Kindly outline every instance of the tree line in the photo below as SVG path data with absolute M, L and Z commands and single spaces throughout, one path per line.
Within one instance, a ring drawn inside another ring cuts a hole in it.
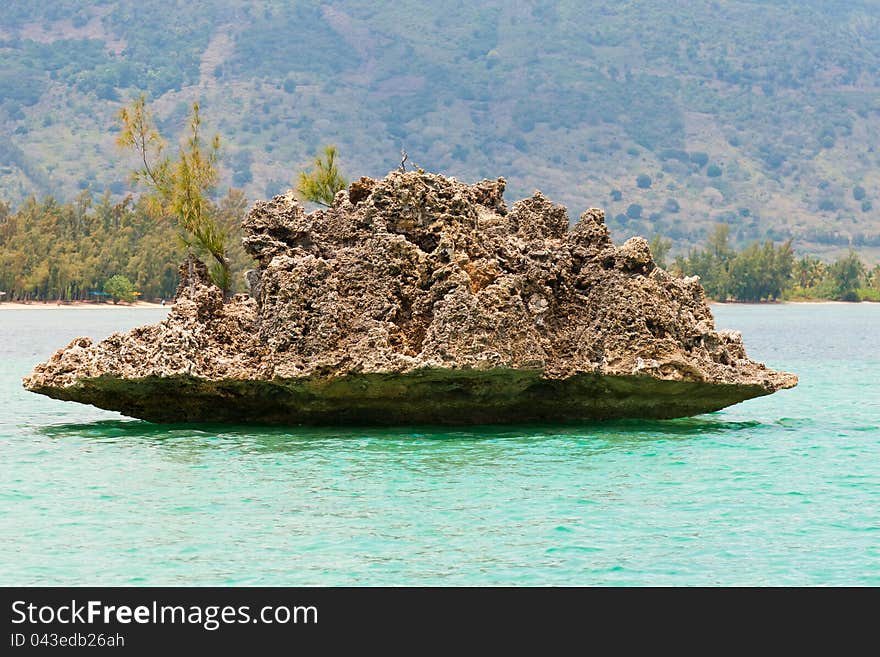
M 49 197 L 40 201 L 30 198 L 14 213 L 8 204 L 0 202 L 0 291 L 7 293 L 0 300 L 68 301 L 110 299 L 128 301 L 137 297 L 146 300 L 172 299 L 178 282 L 178 266 L 188 251 L 174 223 L 152 211 L 148 197 L 112 202 L 108 193 L 96 199 L 87 190 L 66 204 Z M 667 263 L 671 241 L 655 236 L 651 247 L 657 262 L 677 275 L 699 275 L 708 296 L 717 300 L 760 301 L 788 299 L 880 300 L 880 264 L 869 269 L 853 251 L 828 264 L 813 256 L 796 256 L 790 243 L 756 242 L 739 251 L 730 245 L 728 225 L 722 224 L 715 228 L 703 248 L 695 248 Z M 231 292 L 243 290 L 243 272 L 255 265 L 240 246 L 240 221 L 248 205 L 242 191 L 232 189 L 221 200 L 210 203 L 210 214 L 229 237 L 225 253 L 229 263 Z M 322 198 L 306 199 L 324 203 L 332 201 L 333 189 L 326 189 Z M 317 160 L 311 174 L 327 169 L 327 159 L 320 167 Z M 329 177 L 339 175 L 334 168 Z
M 880 301 L 880 264 L 869 269 L 853 249 L 830 264 L 812 256 L 796 256 L 790 240 L 778 245 L 771 241 L 754 242 L 738 251 L 730 244 L 730 227 L 720 223 L 709 236 L 704 247 L 690 249 L 687 254 L 676 256 L 668 268 L 677 275 L 698 275 L 708 297 L 719 301 L 732 300 L 747 302 L 770 301 L 785 299 L 820 299 L 854 301 L 866 300 Z M 672 242 L 656 235 L 652 242 L 652 249 L 659 265 L 664 266 Z
M 179 230 L 166 218 L 153 213 L 146 198 L 136 200 L 129 196 L 118 202 L 112 202 L 109 193 L 96 199 L 86 190 L 70 202 L 63 203 L 51 197 L 40 200 L 31 197 L 14 213 L 6 203 L 0 202 L 0 290 L 6 293 L 2 300 L 76 301 L 81 300 L 102 300 L 105 296 L 128 301 L 137 296 L 142 300 L 172 299 L 177 285 L 178 266 L 185 256 L 186 247 L 179 237 Z M 232 290 L 237 291 L 243 288 L 242 272 L 254 265 L 240 246 L 240 221 L 248 204 L 241 190 L 230 190 L 226 196 L 210 205 L 216 219 L 229 233 Z M 116 276 L 123 277 L 132 285 L 131 293 L 112 294 L 117 290 L 125 290 L 113 284 L 106 290 L 107 283 Z

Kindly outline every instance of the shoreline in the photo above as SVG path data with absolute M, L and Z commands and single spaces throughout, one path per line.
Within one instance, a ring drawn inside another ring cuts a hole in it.
M 169 309 L 173 306 L 173 302 L 166 303 L 163 307 L 161 303 L 142 301 L 116 304 L 110 303 L 99 303 L 83 301 L 67 302 L 43 301 L 32 301 L 30 302 L 0 302 L 0 311 L 4 310 L 41 309 L 41 310 L 70 308 L 87 309 L 159 309 L 164 308 Z M 824 304 L 843 305 L 874 304 L 879 303 L 874 301 L 845 301 L 816 299 L 818 300 L 803 300 L 764 302 L 748 302 L 707 300 L 710 305 L 727 306 L 741 306 L 745 305 L 762 306 L 805 305 Z
M 166 303 L 164 306 L 160 303 L 141 301 L 130 303 L 122 303 L 118 304 L 108 303 L 99 303 L 83 301 L 68 302 L 46 301 L 33 301 L 29 302 L 0 302 L 0 311 L 4 310 L 23 309 L 61 309 L 68 308 L 91 309 L 159 309 L 163 308 L 170 309 L 173 303 Z
M 816 299 L 814 300 L 769 301 L 754 302 L 722 301 L 708 300 L 709 305 L 730 306 L 741 306 L 745 305 L 760 306 L 806 305 L 825 304 L 844 305 L 875 304 L 879 302 L 866 300 L 860 301 L 845 301 L 825 299 Z

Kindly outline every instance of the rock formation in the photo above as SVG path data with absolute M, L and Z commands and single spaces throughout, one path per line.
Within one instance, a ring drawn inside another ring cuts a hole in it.
M 796 385 L 797 376 L 772 370 L 747 358 L 738 332 L 717 331 L 698 278 L 676 278 L 654 264 L 647 241 L 636 236 L 618 247 L 612 243 L 601 210 L 588 209 L 570 229 L 566 210 L 539 193 L 508 208 L 503 199 L 504 179 L 467 184 L 435 174 L 397 171 L 380 180 L 362 178 L 337 195 L 331 208 L 308 213 L 289 193 L 255 205 L 243 221 L 244 246 L 259 264 L 247 277 L 251 292 L 226 303 L 197 259 L 183 264 L 177 299 L 165 322 L 112 335 L 97 344 L 79 337 L 34 370 L 23 383 L 30 390 L 56 398 L 87 403 L 151 421 L 206 421 L 283 423 L 481 423 L 599 419 L 628 417 L 669 418 L 707 412 Z

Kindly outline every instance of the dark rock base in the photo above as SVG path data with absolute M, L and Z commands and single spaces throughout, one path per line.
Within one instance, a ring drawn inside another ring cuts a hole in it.
M 773 392 L 760 385 L 743 385 L 661 380 L 647 376 L 581 374 L 563 380 L 543 380 L 538 370 L 422 370 L 405 374 L 371 374 L 324 378 L 277 379 L 270 381 L 228 379 L 216 381 L 189 376 L 155 377 L 132 379 L 105 377 L 82 379 L 72 386 L 33 390 L 57 399 L 85 403 L 148 421 L 162 423 L 214 422 L 283 425 L 322 425 L 503 424 L 635 418 L 668 419 L 716 411 L 736 403 Z

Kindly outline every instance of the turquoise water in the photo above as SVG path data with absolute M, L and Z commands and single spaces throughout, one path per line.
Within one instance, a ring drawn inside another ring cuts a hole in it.
M 446 584 L 587 585 L 805 585 L 880 584 L 880 305 L 842 305 L 715 306 L 718 326 L 742 329 L 751 356 L 801 375 L 800 387 L 697 418 L 662 422 L 620 422 L 580 426 L 446 429 L 273 429 L 152 425 L 77 404 L 59 402 L 23 391 L 19 380 L 36 363 L 79 334 L 96 336 L 161 319 L 163 311 L 132 309 L 0 310 L 0 585 L 226 585 Z

